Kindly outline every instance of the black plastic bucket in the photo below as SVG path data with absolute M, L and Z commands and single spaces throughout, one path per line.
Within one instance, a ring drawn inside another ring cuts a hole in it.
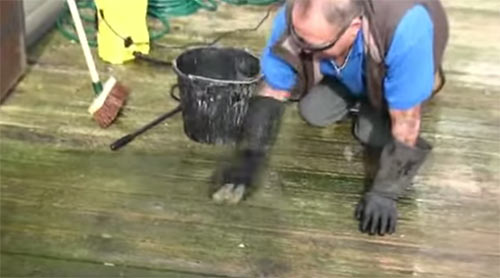
M 188 137 L 198 142 L 214 144 L 223 144 L 234 143 L 240 132 L 244 117 L 247 111 L 249 99 L 254 93 L 261 77 L 259 59 L 248 52 L 240 49 L 232 48 L 205 47 L 188 50 L 175 59 L 173 66 L 178 76 L 178 80 L 185 132 Z

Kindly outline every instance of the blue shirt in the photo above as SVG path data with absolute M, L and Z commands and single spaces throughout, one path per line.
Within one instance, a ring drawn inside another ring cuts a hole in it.
M 429 14 L 423 6 L 418 5 L 406 12 L 396 28 L 393 38 L 385 59 L 385 63 L 387 67 L 387 74 L 384 81 L 385 97 L 390 109 L 409 109 L 428 99 L 432 92 L 434 79 L 433 40 L 433 24 Z M 296 80 L 296 74 L 291 66 L 272 52 L 271 47 L 275 44 L 285 31 L 287 27 L 285 10 L 283 7 L 278 13 L 275 18 L 271 35 L 261 57 L 261 68 L 266 82 L 275 89 L 282 90 L 290 90 L 294 87 Z M 320 61 L 320 70 L 326 76 L 334 77 L 346 85 L 354 96 L 361 97 L 366 96 L 364 65 L 364 45 L 362 33 L 360 31 L 356 38 L 348 60 L 344 68 L 338 72 L 333 60 L 325 59 Z

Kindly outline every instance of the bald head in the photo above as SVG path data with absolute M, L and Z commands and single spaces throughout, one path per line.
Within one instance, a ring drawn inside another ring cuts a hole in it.
M 340 64 L 351 48 L 361 28 L 361 18 L 359 18 L 363 11 L 363 0 L 292 0 L 293 4 L 291 14 L 291 26 L 298 46 L 304 49 L 321 49 L 314 54 L 326 57 L 334 57 L 339 59 Z M 326 46 L 328 48 L 321 48 Z
M 356 16 L 360 15 L 363 11 L 362 2 L 364 0 L 294 0 L 295 6 L 300 11 L 298 15 L 306 20 L 311 17 L 317 17 L 318 15 L 322 15 L 324 20 L 332 25 L 339 26 L 345 26 Z

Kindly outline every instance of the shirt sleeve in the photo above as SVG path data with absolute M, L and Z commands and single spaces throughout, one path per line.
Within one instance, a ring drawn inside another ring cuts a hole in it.
M 296 82 L 296 74 L 292 67 L 283 60 L 274 54 L 271 49 L 275 43 L 279 40 L 286 30 L 287 26 L 285 7 L 282 7 L 278 12 L 274 20 L 271 35 L 261 55 L 261 70 L 265 80 L 273 89 L 289 91 L 293 88 Z
M 393 39 L 385 60 L 388 71 L 384 81 L 385 95 L 386 100 L 390 108 L 404 110 L 409 109 L 421 103 L 430 97 L 432 91 L 434 78 L 433 37 L 433 24 L 429 14 L 423 6 L 419 5 L 409 10 L 404 16 L 400 22 L 394 34 Z

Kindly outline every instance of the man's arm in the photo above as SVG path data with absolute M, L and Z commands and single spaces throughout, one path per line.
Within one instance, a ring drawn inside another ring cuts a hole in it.
M 421 121 L 421 105 L 431 96 L 434 80 L 433 37 L 433 24 L 429 14 L 423 7 L 417 6 L 407 13 L 396 30 L 393 40 L 385 61 L 388 67 L 388 71 L 384 84 L 386 100 L 389 108 L 389 112 L 392 124 L 392 134 L 395 139 L 409 146 L 415 146 L 420 129 Z
M 265 163 L 268 153 L 274 142 L 278 132 L 286 101 L 289 95 L 288 91 L 274 89 L 265 82 L 263 82 L 256 95 L 250 99 L 248 110 L 243 125 L 241 135 L 238 140 L 234 156 L 230 164 L 226 165 L 221 172 L 220 185 L 219 189 L 212 194 L 212 198 L 217 202 L 223 202 L 231 204 L 237 203 L 243 199 L 249 188 L 254 182 L 259 171 Z
M 415 146 L 419 134 L 421 122 L 421 105 L 417 105 L 412 108 L 404 110 L 394 109 L 389 110 L 392 126 L 392 134 L 395 139 L 409 146 Z
M 259 90 L 257 94 L 260 96 L 265 97 L 270 97 L 280 101 L 287 101 L 290 96 L 290 92 L 285 90 L 274 89 L 265 82 L 263 82 L 262 86 Z
M 389 50 L 385 58 L 387 73 L 384 82 L 384 94 L 389 110 L 392 126 L 392 134 L 394 139 L 385 145 L 380 156 L 379 167 L 371 188 L 363 197 L 357 207 L 356 215 L 360 222 L 360 231 L 372 234 L 392 234 L 395 230 L 398 217 L 396 202 L 410 184 L 432 147 L 424 139 L 419 137 L 421 121 L 421 106 L 431 95 L 434 78 L 433 39 L 433 24 L 429 14 L 423 6 L 417 5 L 407 12 L 397 27 Z

